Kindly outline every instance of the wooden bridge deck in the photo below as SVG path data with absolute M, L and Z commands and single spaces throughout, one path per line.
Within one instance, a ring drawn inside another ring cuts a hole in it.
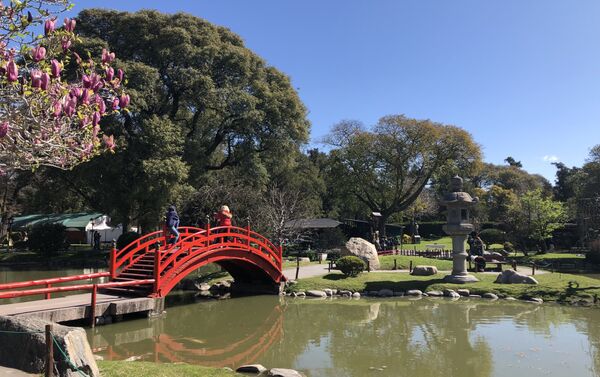
M 50 299 L 6 304 L 0 305 L 0 316 L 9 316 L 32 317 L 38 318 L 55 322 L 65 322 L 90 318 L 91 314 L 91 293 L 85 293 Z M 147 312 L 161 312 L 164 308 L 164 301 L 160 298 L 150 298 L 146 297 L 136 298 L 105 294 L 98 293 L 95 311 L 95 317 L 108 316 L 114 316 L 134 313 Z

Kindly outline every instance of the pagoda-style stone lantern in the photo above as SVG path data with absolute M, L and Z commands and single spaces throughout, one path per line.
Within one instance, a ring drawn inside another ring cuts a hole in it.
M 473 199 L 468 193 L 462 191 L 463 187 L 463 178 L 456 176 L 451 179 L 451 192 L 445 195 L 443 203 L 447 208 L 447 224 L 443 226 L 443 230 L 452 238 L 452 248 L 453 266 L 452 273 L 444 277 L 444 281 L 452 283 L 465 283 L 479 281 L 473 276 L 468 274 L 466 267 L 466 259 L 468 255 L 465 251 L 465 242 L 469 233 L 473 232 L 473 226 L 470 222 L 469 209 L 479 202 L 477 198 Z

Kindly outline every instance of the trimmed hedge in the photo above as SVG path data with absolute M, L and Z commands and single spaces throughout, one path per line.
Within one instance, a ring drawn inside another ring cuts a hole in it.
M 367 268 L 366 264 L 363 260 L 358 257 L 354 256 L 346 256 L 336 260 L 336 267 L 345 275 L 349 277 L 356 277 Z
M 491 229 L 485 229 L 478 233 L 480 237 L 486 244 L 502 244 L 507 241 L 507 233 L 499 229 L 489 228 Z
M 117 239 L 117 243 L 116 247 L 120 250 L 139 238 L 140 236 L 138 233 L 134 232 L 127 232 L 123 234 Z

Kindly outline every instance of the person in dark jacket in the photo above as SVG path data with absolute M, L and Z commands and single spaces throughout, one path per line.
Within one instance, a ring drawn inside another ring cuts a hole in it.
M 169 206 L 168 210 L 165 216 L 166 220 L 165 224 L 168 230 L 175 237 L 168 242 L 174 244 L 178 242 L 180 234 L 177 229 L 179 225 L 179 218 L 174 205 L 171 206 Z

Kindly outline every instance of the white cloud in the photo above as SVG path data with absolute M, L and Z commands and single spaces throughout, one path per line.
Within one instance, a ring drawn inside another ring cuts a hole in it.
M 542 157 L 543 161 L 554 163 L 552 162 L 558 162 L 559 160 L 559 158 L 557 156 L 553 155 L 546 155 Z

